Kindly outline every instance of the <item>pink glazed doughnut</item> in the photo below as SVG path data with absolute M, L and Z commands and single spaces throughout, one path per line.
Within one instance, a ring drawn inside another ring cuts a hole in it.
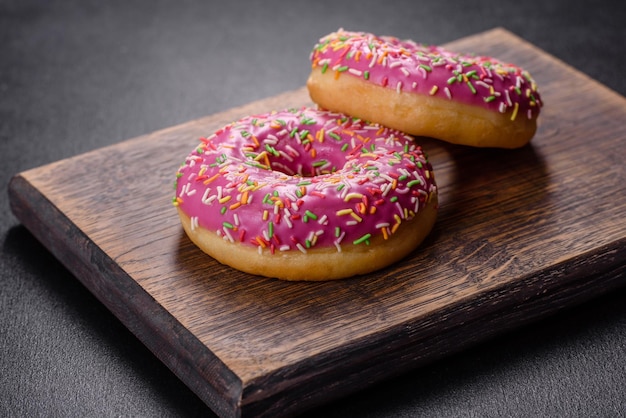
M 248 273 L 287 280 L 332 280 L 370 272 L 386 266 L 404 257 L 418 246 L 430 231 L 435 221 L 437 209 L 437 189 L 431 164 L 413 138 L 401 132 L 329 111 L 302 108 L 246 117 L 223 128 L 201 141 L 177 171 L 176 194 L 173 200 L 186 233 L 195 244 L 219 262 Z
M 427 136 L 459 144 L 482 147 L 518 148 L 529 142 L 536 132 L 536 123 L 542 104 L 535 82 L 528 72 L 514 65 L 489 57 L 456 54 L 435 46 L 426 46 L 408 40 L 340 30 L 324 37 L 315 45 L 311 54 L 312 69 L 307 85 L 312 100 L 322 108 L 347 114 L 382 124 L 418 136 Z

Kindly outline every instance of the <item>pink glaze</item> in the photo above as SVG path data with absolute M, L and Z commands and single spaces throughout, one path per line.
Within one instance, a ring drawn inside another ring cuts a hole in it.
M 200 142 L 177 172 L 175 205 L 192 219 L 192 228 L 201 227 L 214 232 L 226 240 L 252 245 L 274 252 L 296 250 L 304 252 L 313 247 L 336 247 L 339 252 L 344 245 L 368 245 L 375 235 L 391 236 L 400 224 L 413 218 L 437 190 L 431 165 L 411 137 L 401 132 L 331 112 L 304 108 L 247 117 L 223 128 Z
M 378 37 L 372 34 L 339 30 L 322 38 L 315 46 L 311 54 L 312 68 L 321 68 L 322 72 L 333 71 L 336 77 L 347 75 L 360 78 L 381 86 L 403 92 L 423 94 L 480 106 L 503 113 L 510 112 L 512 121 L 522 115 L 530 119 L 537 117 L 542 103 L 535 83 L 529 73 L 514 65 L 502 62 L 490 57 L 457 54 L 447 51 L 440 47 L 422 45 L 409 40 L 402 40 L 392 37 Z

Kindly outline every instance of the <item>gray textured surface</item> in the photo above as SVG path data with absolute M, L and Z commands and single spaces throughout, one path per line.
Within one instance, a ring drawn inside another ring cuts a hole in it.
M 60 1 L 56 2 L 0 0 L 0 171 L 4 197 L 0 201 L 0 416 L 211 416 L 211 412 L 133 336 L 107 310 L 19 224 L 10 211 L 5 189 L 12 174 L 304 85 L 309 70 L 308 53 L 315 40 L 338 27 L 410 38 L 421 42 L 439 44 L 501 25 L 624 95 L 626 86 L 623 70 L 626 63 L 626 13 L 621 1 L 569 1 L 479 2 L 471 6 L 465 2 L 366 1 L 264 2 L 138 1 L 134 2 Z M 626 416 L 626 288 L 502 336 L 461 353 L 311 412 L 310 416 L 408 417 L 424 416 Z

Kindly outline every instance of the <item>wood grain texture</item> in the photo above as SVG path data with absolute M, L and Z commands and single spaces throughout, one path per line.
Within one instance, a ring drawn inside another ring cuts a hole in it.
M 184 235 L 171 201 L 175 171 L 199 138 L 247 114 L 311 104 L 304 88 L 18 174 L 8 186 L 13 212 L 115 315 L 219 415 L 235 417 L 292 414 L 366 386 L 509 329 L 610 290 L 626 282 L 626 173 L 624 162 L 626 99 L 503 29 L 496 29 L 447 44 L 450 49 L 492 55 L 527 68 L 538 82 L 545 104 L 532 145 L 514 151 L 466 148 L 420 137 L 434 165 L 440 190 L 440 213 L 435 229 L 419 249 L 398 264 L 368 276 L 327 283 L 293 283 L 250 276 L 221 265 L 197 249 Z

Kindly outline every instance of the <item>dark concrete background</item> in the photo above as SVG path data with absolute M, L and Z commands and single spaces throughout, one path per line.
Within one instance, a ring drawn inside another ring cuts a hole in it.
M 0 179 L 4 197 L 0 198 L 0 416 L 211 416 L 211 412 L 71 275 L 11 214 L 5 189 L 11 176 L 21 171 L 302 86 L 309 72 L 308 52 L 319 37 L 340 27 L 440 44 L 500 25 L 624 95 L 626 91 L 625 63 L 626 11 L 622 1 L 431 1 L 267 1 L 258 2 L 164 1 L 0 1 Z M 626 288 L 486 342 L 478 346 L 311 412 L 310 416 L 408 417 L 505 416 L 626 416 Z

